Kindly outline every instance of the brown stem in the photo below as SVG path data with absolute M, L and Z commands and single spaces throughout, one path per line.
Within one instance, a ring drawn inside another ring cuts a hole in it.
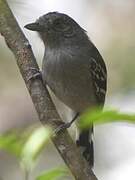
M 22 32 L 18 24 L 7 3 L 5 0 L 0 0 L 0 33 L 3 35 L 8 46 L 14 54 L 19 68 L 30 94 L 36 110 L 38 114 L 40 120 L 44 125 L 48 124 L 54 128 L 57 128 L 60 123 L 62 123 L 58 114 L 54 106 L 47 90 L 44 86 L 42 80 L 37 78 L 37 79 L 28 81 L 29 77 L 34 75 L 34 71 L 31 69 L 34 68 L 39 69 L 29 43 L 25 36 Z M 78 149 L 73 142 L 67 131 L 64 131 L 66 132 L 61 133 L 53 138 L 52 140 L 64 161 L 69 168 L 73 175 L 76 180 L 97 180 L 97 179 L 92 171 L 89 167 L 87 163 L 82 157 Z

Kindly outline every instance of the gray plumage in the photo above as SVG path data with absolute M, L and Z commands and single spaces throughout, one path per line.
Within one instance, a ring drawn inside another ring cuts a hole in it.
M 93 108 L 96 106 L 103 106 L 105 100 L 106 88 L 106 84 L 107 76 L 106 67 L 102 58 L 99 52 L 92 42 L 89 39 L 84 29 L 83 29 L 70 17 L 64 14 L 56 12 L 52 12 L 45 15 L 41 17 L 34 23 L 29 24 L 24 27 L 31 30 L 38 31 L 40 36 L 43 41 L 45 45 L 45 52 L 43 60 L 42 69 L 43 80 L 50 88 L 58 98 L 75 112 L 80 114 L 89 108 Z M 93 143 L 89 138 L 92 132 L 92 128 L 88 131 L 82 131 L 77 142 L 77 146 L 84 146 L 83 156 L 89 161 L 93 161 L 92 154 Z M 94 162 L 90 162 L 91 165 Z

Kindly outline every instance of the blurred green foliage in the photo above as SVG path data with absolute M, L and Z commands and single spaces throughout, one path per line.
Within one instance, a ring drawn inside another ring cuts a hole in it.
M 11 133 L 7 133 L 3 135 L 0 135 L 0 149 L 3 149 L 16 156 L 16 157 L 20 157 L 21 152 L 24 142 L 23 143 L 21 136 L 20 138 L 18 134 L 15 133 L 17 132 L 9 132 Z
M 85 129 L 89 128 L 93 124 L 100 124 L 112 122 L 124 122 L 135 123 L 135 114 L 131 114 L 123 112 L 121 112 L 117 110 L 107 109 L 103 111 L 99 108 L 96 109 L 90 110 L 89 110 L 83 114 L 80 118 L 79 124 L 80 128 Z
M 61 168 L 55 168 L 55 169 L 48 171 L 42 174 L 41 176 L 37 177 L 37 179 L 35 180 L 54 180 L 64 176 L 67 174 L 68 174 L 67 169 Z
M 25 180 L 28 180 L 31 172 L 36 164 L 37 162 L 37 160 L 42 151 L 45 147 L 48 141 L 52 134 L 52 130 L 48 127 L 44 128 L 45 127 L 32 128 L 34 127 L 30 127 L 24 130 L 25 131 L 20 132 L 20 130 L 14 130 L 10 132 L 0 135 L 0 149 L 4 150 L 8 152 L 17 158 L 20 163 L 20 169 L 21 167 L 25 174 Z M 37 180 L 55 180 L 56 178 L 66 176 L 64 175 L 68 174 L 67 170 L 62 168 L 57 168 L 43 173 L 37 177 Z
M 21 153 L 21 163 L 25 170 L 26 169 L 28 172 L 32 168 L 35 162 L 35 161 L 39 155 L 40 153 L 43 149 L 51 135 L 51 130 L 48 128 L 41 127 L 37 129 L 33 132 L 32 133 L 27 139 L 28 140 L 24 143 Z
M 42 151 L 46 146 L 49 139 L 52 135 L 53 134 L 52 130 L 48 127 L 40 127 L 36 128 L 30 127 L 23 131 L 17 130 L 5 133 L 5 134 L 0 135 L 0 149 L 2 149 L 10 153 L 16 157 L 17 157 L 19 162 L 20 162 L 20 166 L 25 173 L 25 180 L 28 180 L 30 174 L 37 162 L 37 160 Z M 93 123 L 96 124 L 101 124 L 109 122 L 119 122 L 121 121 L 126 122 L 135 123 L 135 114 L 131 114 L 120 112 L 117 110 L 113 110 L 109 109 L 102 111 L 100 110 L 102 109 L 93 109 L 95 110 L 88 111 L 81 116 L 79 124 L 81 128 L 85 129 L 90 127 Z M 35 179 L 38 180 L 56 180 L 59 176 L 59 178 L 68 175 L 68 171 L 65 169 L 61 168 L 57 168 L 45 172 L 40 175 Z

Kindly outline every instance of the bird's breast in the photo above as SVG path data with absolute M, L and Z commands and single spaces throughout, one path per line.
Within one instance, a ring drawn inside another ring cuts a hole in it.
M 57 97 L 68 106 L 72 109 L 79 112 L 83 110 L 84 110 L 90 106 L 92 106 L 96 103 L 96 99 L 92 88 L 93 88 L 90 74 L 88 64 L 83 61 L 77 61 L 70 59 L 72 57 L 69 57 L 69 59 L 61 57 L 54 59 L 46 59 L 46 57 L 45 57 L 42 68 L 43 78 L 43 79 L 48 85 Z

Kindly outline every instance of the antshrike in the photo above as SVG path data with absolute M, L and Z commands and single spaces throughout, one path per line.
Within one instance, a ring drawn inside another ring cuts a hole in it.
M 103 107 L 105 99 L 107 82 L 107 73 L 105 64 L 102 57 L 99 52 L 95 46 L 88 37 L 85 30 L 70 17 L 68 15 L 56 12 L 51 12 L 40 17 L 36 22 L 26 25 L 25 27 L 30 30 L 38 32 L 41 38 L 45 45 L 45 52 L 43 60 L 42 69 L 42 75 L 44 83 L 48 85 L 55 95 L 66 105 L 74 111 L 75 115 L 71 122 L 70 122 L 60 127 L 62 128 L 66 128 L 70 126 L 74 120 L 78 118 L 81 114 L 89 108 L 93 108 L 97 106 Z M 93 131 L 93 126 L 89 130 L 81 130 L 78 138 L 76 142 L 79 147 L 81 147 L 83 155 L 92 167 L 93 164 L 93 143 L 91 138 Z

